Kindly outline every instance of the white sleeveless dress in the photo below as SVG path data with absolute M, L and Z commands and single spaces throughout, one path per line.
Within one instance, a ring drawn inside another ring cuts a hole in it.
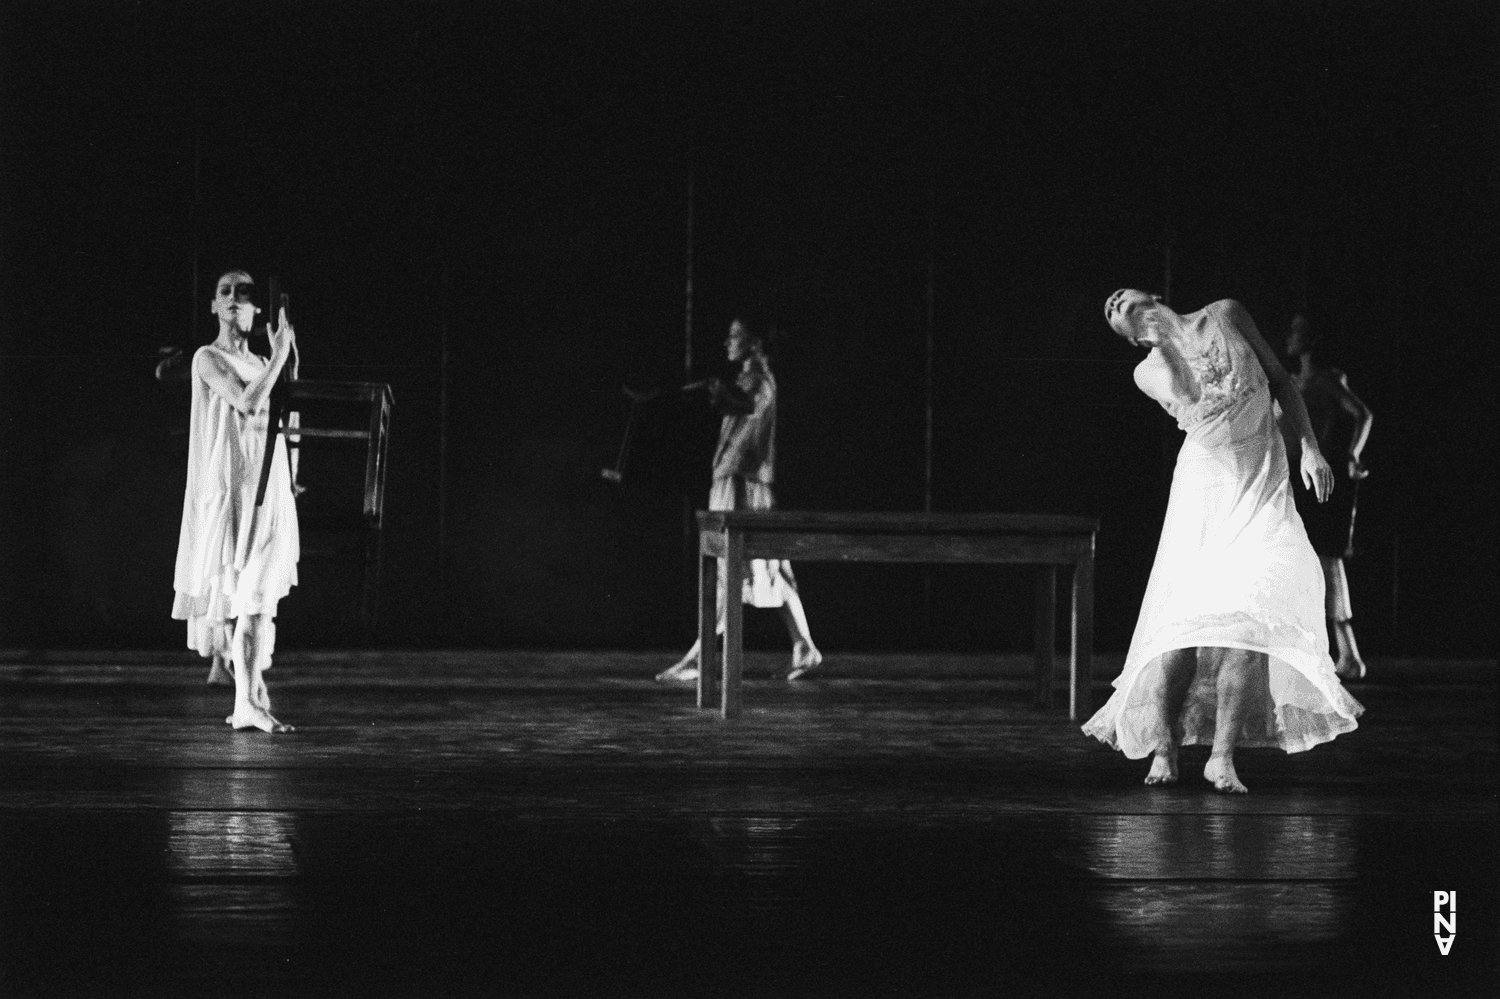
M 1286 454 L 1264 368 L 1231 319 L 1228 301 L 1210 305 L 1194 346 L 1184 353 L 1202 388 L 1200 399 L 1189 405 L 1162 404 L 1187 434 L 1177 460 L 1159 546 L 1127 657 L 1111 698 L 1082 729 L 1133 759 L 1152 754 L 1174 722 L 1183 744 L 1212 744 L 1215 732 L 1217 667 L 1211 657 L 1202 658 L 1179 719 L 1165 719 L 1160 709 L 1161 654 L 1175 649 L 1216 647 L 1246 649 L 1269 655 L 1269 686 L 1248 709 L 1235 745 L 1302 751 L 1356 728 L 1362 708 L 1342 687 L 1328 653 L 1322 569 L 1295 508 Z
M 195 353 L 191 369 L 191 405 L 187 480 L 174 577 L 175 595 L 172 618 L 187 621 L 187 645 L 204 656 L 211 655 L 224 622 L 242 615 L 275 615 L 277 604 L 296 583 L 300 549 L 299 528 L 284 437 L 278 436 L 263 506 L 256 508 L 255 499 L 264 449 L 269 406 L 267 401 L 251 417 L 242 416 L 208 386 L 201 369 L 210 350 L 230 365 L 241 380 L 247 383 L 262 372 L 269 362 L 255 355 L 234 355 L 208 344 Z

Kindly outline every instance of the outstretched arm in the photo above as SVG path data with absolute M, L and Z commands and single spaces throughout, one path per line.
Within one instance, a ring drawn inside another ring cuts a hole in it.
M 747 415 L 753 413 L 756 409 L 760 386 L 758 385 L 751 391 L 747 391 L 735 383 L 715 378 L 709 381 L 708 387 L 711 404 L 723 415 Z
M 1322 455 L 1300 392 L 1270 346 L 1266 343 L 1248 312 L 1238 302 L 1230 301 L 1228 305 L 1228 318 L 1250 345 L 1265 372 L 1273 394 L 1301 447 L 1300 473 L 1304 485 L 1314 493 L 1319 502 L 1325 502 L 1332 490 L 1333 482 L 1331 469 Z

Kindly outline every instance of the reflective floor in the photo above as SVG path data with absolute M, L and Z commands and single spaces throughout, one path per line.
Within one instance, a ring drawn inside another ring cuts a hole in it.
M 691 708 L 691 692 L 650 683 L 651 658 L 426 657 L 419 662 L 289 662 L 271 674 L 278 712 L 300 727 L 286 738 L 228 731 L 226 694 L 200 686 L 200 671 L 164 662 L 0 665 L 0 995 L 980 996 L 1197 993 L 1229 985 L 1237 995 L 1467 995 L 1494 983 L 1496 967 L 1497 730 L 1494 664 L 1399 668 L 1355 691 L 1368 710 L 1360 731 L 1306 754 L 1246 753 L 1240 769 L 1251 796 L 1215 796 L 1198 777 L 1204 751 L 1187 751 L 1182 786 L 1145 789 L 1142 766 L 1088 741 L 1062 717 L 1029 707 L 1024 669 L 928 679 L 870 665 L 792 687 L 766 679 L 747 685 L 747 716 L 729 724 Z M 1441 956 L 1433 938 L 1433 890 L 1458 891 L 1460 918 L 1452 952 Z

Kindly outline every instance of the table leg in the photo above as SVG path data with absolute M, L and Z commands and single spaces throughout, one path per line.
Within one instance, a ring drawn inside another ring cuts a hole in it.
M 713 708 L 720 700 L 719 650 L 718 646 L 716 597 L 717 593 L 718 559 L 714 557 L 705 557 L 700 550 L 699 571 L 698 641 L 700 654 L 697 693 L 697 706 L 701 709 Z
M 1093 604 L 1093 591 L 1094 559 L 1091 543 L 1088 551 L 1081 555 L 1075 564 L 1073 577 L 1069 717 L 1076 722 L 1085 721 L 1092 713 Z
M 1055 565 L 1044 565 L 1037 568 L 1035 580 L 1035 704 L 1042 708 L 1051 708 L 1053 704 L 1053 681 L 1055 672 L 1056 582 L 1057 571 Z
M 741 686 L 743 659 L 743 603 L 742 594 L 745 571 L 744 558 L 744 536 L 742 532 L 731 528 L 726 533 L 726 554 L 725 577 L 726 587 L 722 698 L 721 713 L 724 718 L 737 717 L 741 710 Z

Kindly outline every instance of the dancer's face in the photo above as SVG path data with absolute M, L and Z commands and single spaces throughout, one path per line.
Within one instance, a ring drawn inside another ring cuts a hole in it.
M 211 310 L 220 320 L 222 324 L 226 323 L 244 334 L 248 334 L 253 327 L 256 314 L 260 311 L 251 301 L 255 285 L 250 275 L 240 270 L 223 274 L 216 285 L 216 291 Z
M 1153 322 L 1162 306 L 1159 296 L 1133 289 L 1121 289 L 1113 294 L 1107 302 L 1105 309 L 1106 319 L 1117 334 L 1136 345 L 1148 345 L 1155 342 L 1157 337 L 1153 329 Z
M 725 346 L 727 357 L 730 362 L 738 362 L 744 359 L 751 353 L 754 338 L 750 336 L 741 322 L 736 319 L 731 325 L 725 341 Z

